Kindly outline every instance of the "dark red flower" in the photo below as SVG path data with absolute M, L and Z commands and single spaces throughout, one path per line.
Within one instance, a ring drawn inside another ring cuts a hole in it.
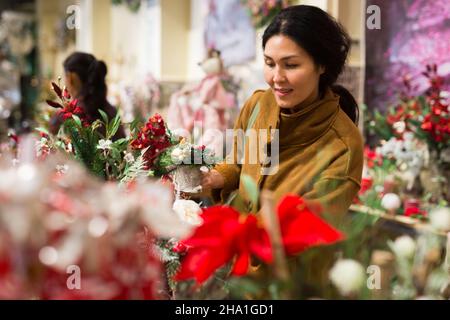
M 154 162 L 157 157 L 165 150 L 172 145 L 171 144 L 170 137 L 166 129 L 165 123 L 159 114 L 155 114 L 154 116 L 150 117 L 146 124 L 142 128 L 137 135 L 135 139 L 132 140 L 130 144 L 133 150 L 142 150 L 148 148 L 144 154 L 144 158 L 146 162 L 147 169 L 152 168 Z
M 51 83 L 53 89 L 57 96 L 61 99 L 63 98 L 62 93 L 62 91 L 60 87 L 54 82 Z

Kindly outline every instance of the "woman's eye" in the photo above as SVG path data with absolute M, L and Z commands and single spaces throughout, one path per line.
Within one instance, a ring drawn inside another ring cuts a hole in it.
M 298 64 L 286 64 L 286 66 L 285 64 L 286 68 L 294 68 L 298 67 Z
M 265 62 L 267 66 L 272 68 L 273 66 L 274 68 L 274 64 L 271 62 L 265 61 L 267 62 Z

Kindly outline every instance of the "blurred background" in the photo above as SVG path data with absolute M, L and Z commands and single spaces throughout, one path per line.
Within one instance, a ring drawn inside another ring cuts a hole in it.
M 260 39 L 265 25 L 273 14 L 272 9 L 265 8 L 257 2 L 233 0 L 222 1 L 206 0 L 137 0 L 129 1 L 107 0 L 62 0 L 0 0 L 1 21 L 0 33 L 1 45 L 1 57 L 0 90 L 1 94 L 0 115 L 4 125 L 18 129 L 27 126 L 41 103 L 49 93 L 49 82 L 63 76 L 62 61 L 74 50 L 89 52 L 106 62 L 109 68 L 108 77 L 110 100 L 117 105 L 127 105 L 122 89 L 127 88 L 129 98 L 134 94 L 144 95 L 149 108 L 167 109 L 171 95 L 185 84 L 199 82 L 205 75 L 205 70 L 198 64 L 207 58 L 208 49 L 214 48 L 220 51 L 226 69 L 232 77 L 239 106 L 256 89 L 266 87 L 262 74 L 263 63 Z M 353 40 L 353 46 L 348 63 L 348 68 L 342 78 L 359 100 L 363 102 L 363 77 L 365 65 L 365 45 L 366 5 L 364 1 L 354 0 L 325 0 L 321 1 L 285 1 L 289 4 L 312 4 L 320 7 L 336 17 L 347 29 Z M 389 29 L 380 32 L 388 33 Z

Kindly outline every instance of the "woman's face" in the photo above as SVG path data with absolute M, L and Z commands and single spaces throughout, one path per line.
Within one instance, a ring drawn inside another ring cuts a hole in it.
M 65 78 L 64 80 L 66 88 L 71 96 L 75 98 L 78 97 L 81 85 L 81 82 L 77 74 L 73 72 L 65 72 Z
M 266 43 L 264 54 L 265 63 L 264 70 L 265 81 L 269 84 L 273 92 L 278 105 L 284 109 L 290 109 L 296 107 L 296 109 L 306 106 L 315 101 L 318 97 L 318 88 L 320 75 L 324 72 L 323 67 L 317 67 L 312 58 L 307 52 L 288 37 L 281 35 L 274 35 Z

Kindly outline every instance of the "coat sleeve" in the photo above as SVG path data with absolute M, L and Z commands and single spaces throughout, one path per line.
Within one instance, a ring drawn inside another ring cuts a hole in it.
M 216 165 L 214 169 L 218 171 L 223 177 L 225 182 L 223 188 L 219 189 L 211 189 L 211 196 L 214 202 L 219 203 L 225 202 L 233 191 L 239 188 L 239 184 L 241 171 L 241 165 L 238 160 L 238 150 L 236 134 L 233 139 L 233 145 L 231 153 L 227 155 L 224 161 Z M 260 96 L 263 91 L 256 91 L 249 100 L 248 99 L 242 108 L 233 128 L 234 131 L 241 130 L 245 131 L 249 117 Z

